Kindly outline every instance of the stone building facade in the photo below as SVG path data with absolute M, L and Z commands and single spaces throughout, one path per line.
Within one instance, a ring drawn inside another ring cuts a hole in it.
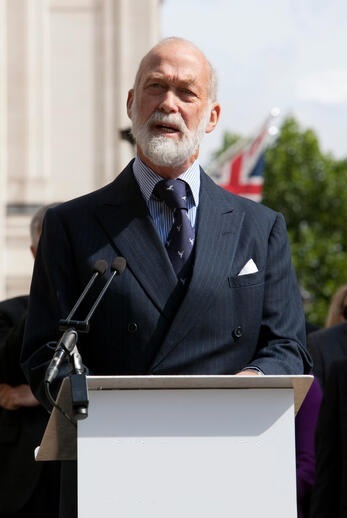
M 140 58 L 160 37 L 159 21 L 161 0 L 0 0 L 0 269 L 0 300 L 28 292 L 33 263 L 29 248 L 29 222 L 34 211 L 42 204 L 67 200 L 102 186 L 117 175 L 134 154 L 133 146 L 126 137 L 129 124 L 125 107 L 127 92 L 131 86 Z

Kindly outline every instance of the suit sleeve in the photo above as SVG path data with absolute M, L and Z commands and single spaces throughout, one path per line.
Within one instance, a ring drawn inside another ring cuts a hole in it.
M 302 374 L 311 372 L 312 363 L 306 345 L 305 319 L 301 297 L 291 258 L 291 254 L 285 222 L 282 215 L 278 214 L 270 233 L 268 243 L 263 308 L 263 313 L 256 356 L 252 362 L 252 366 L 258 367 L 264 374 Z
M 50 406 L 45 393 L 44 380 L 45 371 L 54 353 L 57 342 L 61 334 L 58 328 L 59 319 L 68 314 L 68 306 L 75 296 L 73 292 L 75 284 L 72 269 L 74 262 L 68 234 L 63 224 L 51 208 L 46 214 L 43 231 L 41 237 L 35 262 L 31 287 L 28 314 L 25 330 L 21 360 L 24 373 L 36 397 L 46 407 Z M 57 379 L 52 391 L 60 385 L 61 379 Z

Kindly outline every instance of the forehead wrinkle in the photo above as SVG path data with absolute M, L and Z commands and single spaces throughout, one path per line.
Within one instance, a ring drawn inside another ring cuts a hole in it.
M 191 73 L 183 74 L 179 72 L 174 72 L 170 73 L 164 72 L 150 72 L 145 80 L 146 84 L 148 81 L 155 80 L 171 83 L 175 85 L 184 86 L 191 86 L 196 84 L 196 76 Z
M 155 46 L 141 61 L 135 79 L 134 86 L 135 94 L 138 87 L 146 81 L 150 70 L 154 72 L 158 71 L 162 68 L 170 67 L 179 71 L 186 71 L 190 69 L 191 73 L 189 76 L 181 78 L 187 81 L 190 85 L 194 85 L 200 90 L 202 97 L 206 96 L 212 100 L 216 101 L 216 90 L 217 86 L 215 73 L 211 65 L 204 54 L 194 45 L 190 42 L 179 38 L 173 38 L 162 42 Z M 177 73 L 168 75 L 173 78 L 177 76 Z

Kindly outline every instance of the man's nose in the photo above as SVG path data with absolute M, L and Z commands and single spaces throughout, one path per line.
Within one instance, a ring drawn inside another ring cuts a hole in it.
M 160 103 L 158 107 L 161 112 L 166 113 L 174 113 L 178 112 L 179 108 L 178 107 L 178 101 L 177 97 L 173 91 L 170 90 L 166 90 L 168 91 L 164 92 Z

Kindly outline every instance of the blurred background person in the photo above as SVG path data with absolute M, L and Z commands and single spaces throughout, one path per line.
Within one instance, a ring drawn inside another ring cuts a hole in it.
M 19 362 L 29 297 L 24 295 L 0 302 L 0 518 L 14 517 L 55 518 L 58 514 L 59 484 L 59 471 L 58 464 L 54 462 L 50 463 L 35 462 L 34 450 L 40 443 L 49 415 L 45 409 L 41 406 L 33 394 L 22 372 Z M 47 209 L 58 204 L 56 203 L 38 208 L 30 223 L 31 244 L 30 249 L 35 258 L 44 218 Z
M 325 327 L 330 327 L 334 325 L 342 323 L 347 321 L 347 283 L 338 289 L 332 297 L 327 316 L 325 324 Z
M 325 384 L 324 394 L 318 421 L 316 433 L 316 482 L 313 488 L 311 514 L 311 518 L 345 518 L 347 514 L 347 414 L 347 357 L 336 361 L 332 362 Z
M 347 500 L 345 496 L 347 489 L 347 478 L 346 474 L 347 464 L 347 451 L 344 437 L 347 424 L 345 409 L 347 405 L 347 375 L 347 285 L 342 285 L 335 293 L 331 300 L 324 328 L 308 335 L 308 344 L 313 362 L 313 371 L 320 384 L 323 391 L 323 397 L 316 427 L 315 438 L 315 452 L 316 466 L 315 483 L 312 490 L 310 518 L 347 517 Z
M 318 379 L 324 392 L 325 384 L 330 367 L 333 361 L 347 357 L 347 285 L 342 285 L 336 292 L 332 298 L 326 319 L 325 328 L 312 332 L 308 334 L 308 346 L 313 362 L 313 373 Z

